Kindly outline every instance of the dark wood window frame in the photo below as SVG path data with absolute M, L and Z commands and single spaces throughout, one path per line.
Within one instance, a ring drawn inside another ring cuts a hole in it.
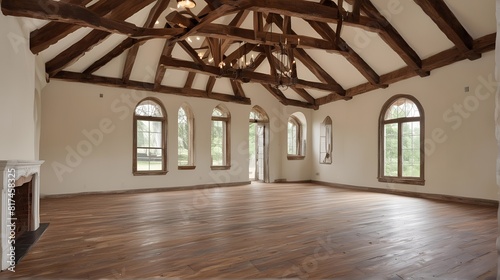
M 166 111 L 162 103 L 159 99 L 149 97 L 140 101 L 134 109 L 133 124 L 133 176 L 152 175 L 163 175 L 167 174 L 167 116 Z M 162 145 L 161 149 L 162 159 L 162 170 L 153 170 L 149 171 L 141 170 L 137 170 L 137 162 L 138 158 L 137 149 L 137 123 L 139 120 L 152 121 L 162 121 Z M 161 110 L 163 117 L 157 117 L 141 116 L 136 114 L 135 109 L 142 103 L 149 100 L 153 102 L 159 106 Z
M 214 110 L 218 110 L 225 113 L 227 115 L 225 116 L 211 116 L 211 128 L 210 133 L 212 133 L 213 125 L 213 121 L 222 121 L 225 127 L 223 143 L 223 153 L 224 165 L 213 165 L 213 161 L 211 161 L 211 170 L 228 170 L 231 166 L 230 161 L 231 157 L 230 150 L 231 152 L 230 137 L 230 124 L 231 116 L 229 111 L 224 105 L 219 105 L 214 108 Z
M 379 118 L 379 143 L 378 147 L 379 151 L 378 178 L 379 182 L 396 183 L 419 185 L 425 185 L 425 179 L 424 175 L 425 165 L 425 155 L 424 148 L 425 134 L 424 136 L 425 128 L 425 117 L 423 108 L 418 100 L 414 96 L 401 94 L 391 97 L 383 106 Z M 402 162 L 403 164 L 402 155 L 402 123 L 414 122 L 419 120 L 420 124 L 420 177 L 406 177 L 402 176 Z M 384 136 L 384 125 L 394 123 L 398 124 L 398 176 L 386 176 L 384 173 L 384 145 L 385 141 Z M 404 98 L 405 98 L 413 102 L 419 110 L 419 117 L 407 117 L 388 120 L 385 120 L 385 115 L 395 101 Z

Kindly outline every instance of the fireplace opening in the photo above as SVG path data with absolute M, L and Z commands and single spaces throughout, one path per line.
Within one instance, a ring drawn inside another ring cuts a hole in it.
M 16 225 L 16 240 L 18 239 L 25 233 L 34 230 L 31 228 L 32 222 L 32 208 L 33 182 L 32 178 L 28 178 L 29 181 L 20 182 L 23 184 L 17 187 L 16 185 L 14 200 L 15 212 L 14 216 Z

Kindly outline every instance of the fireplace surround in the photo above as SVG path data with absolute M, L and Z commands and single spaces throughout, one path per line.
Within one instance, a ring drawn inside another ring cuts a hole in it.
M 0 247 L 1 253 L 0 258 L 1 270 L 12 268 L 12 247 L 15 248 L 15 244 L 11 244 L 12 242 L 11 232 L 12 230 L 18 234 L 27 231 L 34 231 L 38 229 L 40 225 L 39 200 L 40 202 L 40 167 L 43 161 L 4 160 L 0 160 L 0 180 L 2 183 L 2 191 L 0 195 L 0 221 L 1 225 L 0 234 Z M 10 225 L 16 222 L 13 218 L 22 220 L 22 228 L 15 228 Z M 13 216 L 10 207 L 17 207 L 16 203 L 24 203 L 18 206 L 20 212 Z M 15 188 L 13 195 L 10 189 Z M 18 195 L 23 197 L 15 197 Z

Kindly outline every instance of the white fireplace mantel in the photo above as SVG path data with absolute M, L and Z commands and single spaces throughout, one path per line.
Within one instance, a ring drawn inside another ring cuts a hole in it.
M 16 179 L 16 185 L 21 185 L 30 178 L 32 178 L 32 212 L 30 230 L 36 230 L 39 228 L 40 220 L 39 208 L 40 192 L 40 166 L 44 161 L 7 160 L 0 160 L 0 182 L 2 182 L 2 190 L 0 196 L 0 235 L 0 260 L 1 270 L 7 269 L 11 266 L 9 262 L 11 245 L 9 243 L 9 235 L 10 231 L 7 225 L 10 224 L 10 214 L 8 210 L 8 193 L 9 179 Z

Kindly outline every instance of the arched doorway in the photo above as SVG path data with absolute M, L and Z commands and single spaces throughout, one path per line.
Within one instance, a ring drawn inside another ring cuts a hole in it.
M 269 156 L 269 144 L 268 146 L 269 138 L 269 134 L 268 130 L 269 126 L 269 119 L 265 111 L 260 106 L 254 106 L 250 112 L 249 121 L 249 179 L 252 181 L 256 181 L 269 182 L 269 172 L 268 168 Z

